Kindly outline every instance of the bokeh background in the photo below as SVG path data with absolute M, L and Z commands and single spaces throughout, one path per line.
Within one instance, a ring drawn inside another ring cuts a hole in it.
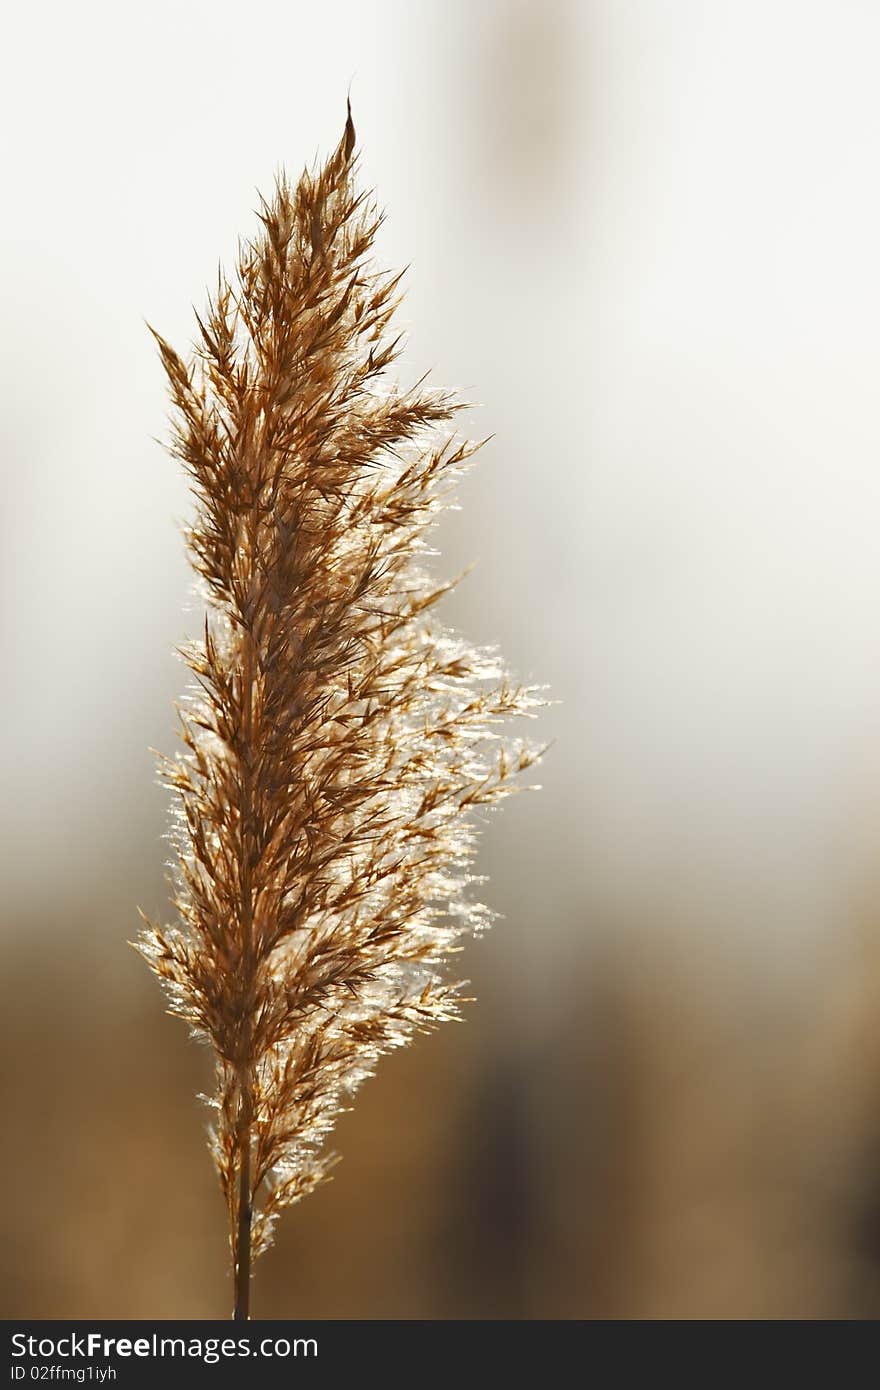
M 125 942 L 137 931 L 136 904 L 163 915 L 166 805 L 148 748 L 173 746 L 172 701 L 185 679 L 172 647 L 199 624 L 177 525 L 189 507 L 181 473 L 163 454 L 165 387 L 144 318 L 182 348 L 217 264 L 253 226 L 257 189 L 336 143 L 350 83 L 365 175 L 389 212 L 379 251 L 386 265 L 408 264 L 406 377 L 430 370 L 476 403 L 471 430 L 496 433 L 442 531 L 444 573 L 480 562 L 446 614 L 478 641 L 498 641 L 518 674 L 552 686 L 541 797 L 516 798 L 486 832 L 482 860 L 502 923 L 465 955 L 478 1002 L 466 1019 L 386 1061 L 337 1132 L 337 1178 L 287 1216 L 255 1279 L 258 1317 L 873 1317 L 880 1314 L 880 204 L 879 9 L 867 0 L 430 0 L 316 4 L 177 0 L 138 6 L 53 2 L 9 13 L 0 63 L 2 356 L 2 898 L 0 1028 L 4 1136 L 0 1312 L 7 1317 L 222 1317 L 230 1305 L 223 1213 L 204 1145 L 206 1057 L 165 1014 L 157 986 Z

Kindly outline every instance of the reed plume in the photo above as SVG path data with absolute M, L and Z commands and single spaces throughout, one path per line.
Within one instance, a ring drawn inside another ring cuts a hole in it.
M 183 652 L 196 681 L 179 709 L 182 752 L 161 765 L 175 796 L 174 926 L 147 924 L 137 946 L 164 985 L 173 1007 L 213 1049 L 216 1065 L 212 1149 L 228 1211 L 237 1318 L 247 1318 L 252 1259 L 268 1245 L 278 1213 L 320 1184 L 329 1171 L 323 1143 L 351 1095 L 382 1055 L 457 1012 L 458 984 L 444 977 L 443 958 L 490 915 L 469 897 L 476 825 L 472 813 L 499 800 L 537 755 L 528 745 L 503 741 L 498 724 L 539 704 L 535 691 L 511 686 L 493 653 L 474 649 L 435 624 L 431 610 L 452 584 L 432 582 L 423 568 L 430 530 L 476 445 L 459 441 L 450 424 L 459 407 L 451 396 L 422 382 L 405 392 L 386 380 L 401 343 L 389 334 L 401 277 L 376 270 L 369 253 L 382 216 L 355 184 L 355 137 L 350 108 L 342 139 L 324 167 L 305 171 L 295 187 L 280 175 L 271 201 L 260 203 L 258 235 L 241 245 L 234 280 L 221 273 L 187 362 L 156 334 L 174 409 L 173 451 L 190 476 L 196 511 L 186 539 L 207 607 L 203 635 Z

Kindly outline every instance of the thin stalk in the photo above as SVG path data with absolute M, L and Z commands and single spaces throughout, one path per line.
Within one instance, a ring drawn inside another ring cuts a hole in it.
M 243 1142 L 240 1165 L 235 1273 L 235 1297 L 233 1320 L 249 1320 L 249 1311 L 251 1258 L 251 1229 L 252 1213 L 250 1187 L 250 1134 L 249 1128 Z
M 249 1001 L 253 991 L 254 958 L 253 943 L 253 898 L 251 848 L 251 828 L 253 817 L 253 796 L 251 759 L 253 743 L 254 641 L 249 630 L 244 643 L 242 683 L 243 711 L 243 747 L 245 751 L 242 773 L 242 781 L 240 845 L 243 861 L 241 865 L 241 912 L 242 958 L 248 983 L 246 995 Z M 235 1290 L 233 1320 L 249 1320 L 252 1210 L 251 1171 L 252 1076 L 250 1066 L 246 1065 L 240 1074 L 239 1093 L 239 1131 L 238 1136 L 239 1170 L 234 1270 Z M 248 1043 L 245 1053 L 250 1061 L 250 1047 Z

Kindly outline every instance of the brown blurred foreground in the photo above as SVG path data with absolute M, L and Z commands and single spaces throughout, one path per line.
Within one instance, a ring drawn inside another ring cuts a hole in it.
M 755 1003 L 745 1016 L 687 945 L 627 949 L 596 952 L 541 1035 L 517 1036 L 514 1000 L 484 979 L 468 1021 L 387 1060 L 337 1134 L 343 1160 L 333 1181 L 286 1217 L 275 1248 L 260 1264 L 254 1291 L 257 1317 L 657 1317 L 876 1316 L 880 1310 L 880 1028 L 880 973 L 876 956 L 856 954 L 810 1022 Z M 83 951 L 85 923 L 50 945 L 21 946 L 8 962 L 2 989 L 3 1093 L 8 1135 L 6 1191 L 0 1306 L 5 1317 L 224 1317 L 229 1303 L 223 1211 L 203 1142 L 204 1119 L 192 1095 L 206 1083 L 204 1055 L 162 1011 L 157 992 L 133 953 Z M 468 962 L 478 976 L 487 975 L 489 944 L 472 946 Z

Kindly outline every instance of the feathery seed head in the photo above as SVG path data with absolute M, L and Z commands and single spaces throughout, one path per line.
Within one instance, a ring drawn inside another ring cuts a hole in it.
M 162 768 L 181 815 L 174 831 L 176 926 L 147 925 L 139 949 L 167 989 L 172 1008 L 210 1043 L 217 1061 L 212 1150 L 227 1200 L 234 1262 L 241 1260 L 242 1216 L 253 1220 L 254 1250 L 264 1249 L 279 1211 L 309 1192 L 328 1174 L 322 1144 L 348 1099 L 382 1054 L 457 1013 L 457 985 L 444 977 L 444 958 L 490 918 L 470 897 L 477 811 L 515 790 L 512 777 L 535 761 L 534 749 L 503 742 L 498 728 L 512 716 L 533 714 L 536 694 L 510 686 L 494 653 L 475 650 L 437 625 L 432 609 L 452 585 L 435 583 L 422 569 L 427 534 L 477 445 L 454 439 L 455 399 L 421 382 L 407 392 L 387 382 L 401 340 L 389 332 L 401 278 L 378 273 L 369 258 L 381 214 L 355 186 L 354 128 L 349 110 L 342 140 L 323 168 L 305 171 L 294 187 L 281 175 L 254 239 L 242 244 L 234 281 L 221 274 L 188 363 L 156 334 L 175 410 L 173 450 L 190 476 L 197 514 L 185 537 L 207 604 L 203 636 L 184 651 L 196 685 L 180 709 L 183 750 Z

